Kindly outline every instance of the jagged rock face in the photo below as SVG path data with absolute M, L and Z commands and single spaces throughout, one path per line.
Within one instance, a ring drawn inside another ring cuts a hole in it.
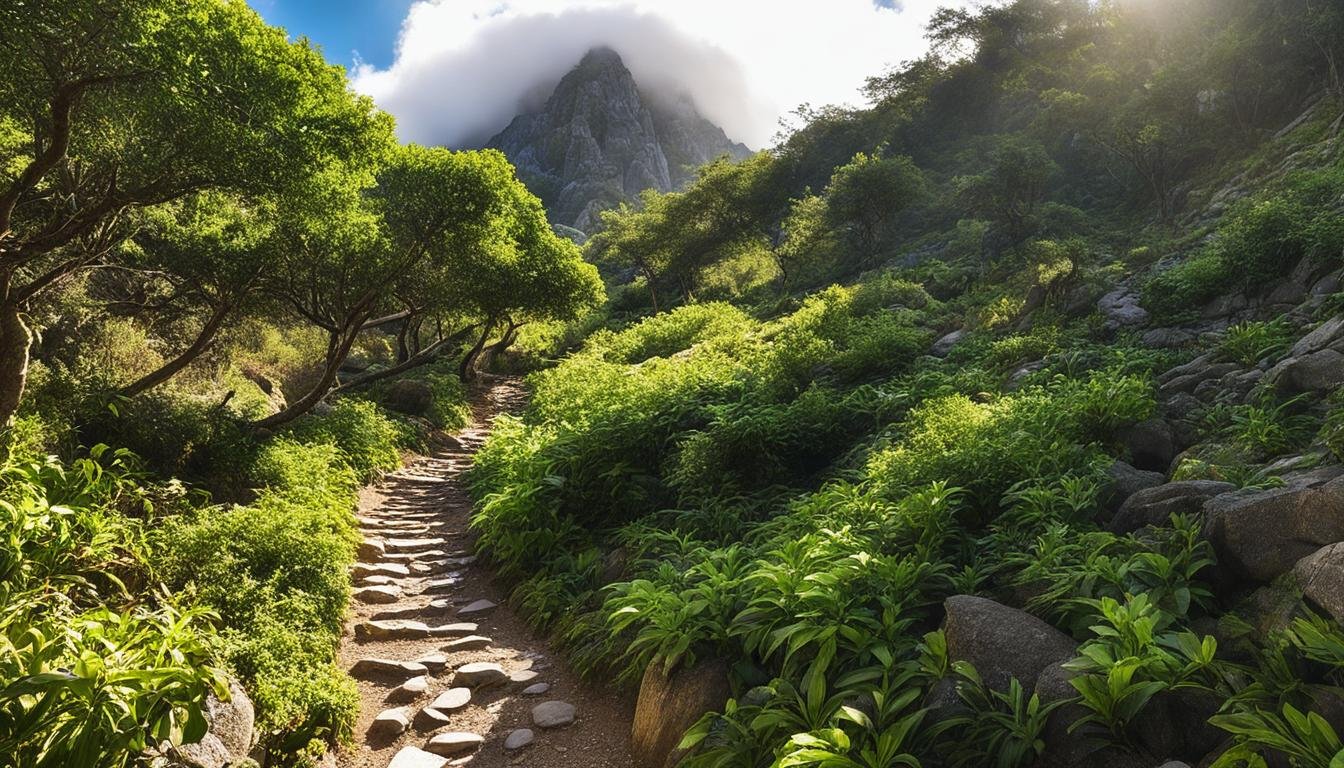
M 687 99 L 655 100 L 643 95 L 616 52 L 601 47 L 590 52 L 560 82 L 540 112 L 520 116 L 488 143 L 508 156 L 529 188 L 543 200 L 553 222 L 591 233 L 601 211 L 635 199 L 644 190 L 672 191 L 694 177 L 695 168 L 724 154 L 740 159 L 750 153 L 744 145 L 732 142 L 722 130 L 701 116 Z

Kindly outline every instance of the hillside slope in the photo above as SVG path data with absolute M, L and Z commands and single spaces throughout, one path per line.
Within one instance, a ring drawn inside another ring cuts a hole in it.
M 534 400 L 522 419 L 501 425 L 472 470 L 483 550 L 515 585 L 515 603 L 568 649 L 578 668 L 640 691 L 633 736 L 638 765 L 727 766 L 1328 766 L 1344 758 L 1344 436 L 1344 161 L 1340 152 L 1344 108 L 1335 63 L 1344 52 L 1344 17 L 1316 3 L 1252 1 L 1103 4 L 1022 0 L 935 18 L 933 54 L 871 81 L 871 108 L 821 110 L 771 154 L 708 167 L 684 193 L 649 197 L 643 209 L 609 218 L 586 252 L 618 278 L 601 329 L 554 368 L 533 374 Z

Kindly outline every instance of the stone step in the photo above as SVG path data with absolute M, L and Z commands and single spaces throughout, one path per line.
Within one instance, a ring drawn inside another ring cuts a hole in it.
M 387 575 L 377 575 L 367 576 L 359 579 L 359 584 L 363 586 L 384 586 L 397 584 L 400 580 L 399 578 Z
M 364 678 L 378 676 L 397 677 L 403 679 L 427 674 L 429 670 L 426 664 L 418 662 L 412 662 L 381 658 L 363 658 L 356 661 L 349 671 L 352 676 Z
M 471 635 L 453 640 L 442 646 L 442 650 L 450 653 L 482 649 L 492 644 L 491 638 L 478 635 Z
M 434 638 L 464 636 L 475 634 L 477 627 L 476 623 L 460 623 L 432 626 L 420 621 L 397 619 L 389 620 L 372 620 L 359 623 L 355 627 L 356 640 L 408 640 Z
M 407 565 L 387 563 L 356 563 L 352 568 L 352 574 L 357 578 L 363 578 L 371 576 L 410 576 L 410 571 Z
M 389 552 L 416 552 L 433 549 L 448 543 L 446 539 L 439 537 L 428 537 L 424 538 L 388 538 L 383 542 Z
M 436 673 L 442 671 L 446 666 L 448 662 L 448 657 L 442 652 L 435 651 L 424 654 L 415 660 L 416 663 L 422 664 L 432 672 Z
M 389 696 L 390 699 L 398 701 L 412 701 L 419 698 L 427 693 L 429 688 L 429 681 L 428 677 L 422 675 L 409 679 L 396 688 Z
M 375 585 L 356 589 L 353 593 L 353 597 L 360 602 L 368 604 L 389 604 L 397 602 L 402 596 L 402 592 L 399 587 L 392 585 Z
M 498 607 L 497 604 L 487 599 L 478 599 L 459 609 L 458 614 L 462 616 L 481 615 L 491 612 Z
M 434 549 L 418 552 L 405 552 L 389 553 L 385 559 L 389 561 L 393 561 L 405 563 L 420 561 L 426 562 L 448 557 L 450 553 L 443 550 Z M 421 558 L 427 558 L 430 560 L 421 560 Z
M 361 561 L 370 562 L 376 561 L 382 558 L 386 552 L 384 544 L 380 539 L 372 538 L 367 538 L 358 546 L 357 556 Z
M 454 687 L 446 690 L 438 695 L 427 707 L 442 713 L 450 713 L 464 708 L 470 703 L 472 695 L 470 689 L 466 687 Z
M 463 665 L 455 670 L 453 678 L 453 685 L 469 688 L 484 688 L 503 684 L 509 680 L 508 675 L 500 665 L 492 662 L 473 662 Z
M 562 727 L 574 723 L 576 708 L 570 703 L 556 700 L 544 702 L 533 707 L 531 715 L 534 725 L 544 729 Z
M 511 683 L 519 685 L 528 685 L 538 678 L 541 674 L 537 671 L 528 669 L 515 671 L 509 674 L 509 679 Z
M 484 742 L 484 738 L 477 734 L 466 732 L 449 732 L 434 735 L 425 746 L 426 751 L 446 757 L 454 757 L 476 751 Z
M 398 736 L 403 733 L 409 728 L 411 712 L 405 706 L 381 711 L 375 718 L 369 729 L 369 735 L 373 737 L 386 738 Z
M 413 746 L 409 746 L 399 750 L 390 763 L 387 768 L 442 768 L 448 763 L 448 759 Z
M 422 586 L 421 593 L 450 591 L 462 582 L 462 574 L 459 572 L 450 572 L 446 577 L 429 581 Z
M 385 620 L 414 618 L 429 613 L 437 612 L 429 606 L 421 604 L 386 609 L 375 612 L 370 618 L 372 620 Z

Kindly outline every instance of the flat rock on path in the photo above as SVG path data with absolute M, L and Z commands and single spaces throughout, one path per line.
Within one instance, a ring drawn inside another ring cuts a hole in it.
M 496 379 L 473 389 L 472 404 L 476 425 L 433 455 L 409 462 L 406 469 L 387 475 L 382 484 L 361 490 L 358 518 L 365 540 L 351 578 L 361 592 L 353 601 L 339 663 L 355 677 L 361 698 L 355 746 L 336 754 L 337 768 L 442 768 L 468 761 L 472 768 L 510 768 L 537 760 L 549 768 L 634 768 L 628 745 L 634 700 L 583 685 L 542 638 L 537 637 L 506 603 L 507 592 L 484 563 L 476 560 L 469 523 L 471 504 L 462 475 L 470 466 L 470 455 L 483 443 L 494 415 L 523 404 L 522 390 L 510 379 Z M 473 688 L 463 686 L 459 677 L 472 679 Z

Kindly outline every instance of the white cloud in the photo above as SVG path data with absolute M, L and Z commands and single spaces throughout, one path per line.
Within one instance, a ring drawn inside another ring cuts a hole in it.
M 412 6 L 402 26 L 395 63 L 383 71 L 363 64 L 354 71 L 354 86 L 397 117 L 403 140 L 454 146 L 479 145 L 525 107 L 535 105 L 585 52 L 596 45 L 608 45 L 619 52 L 643 89 L 680 89 L 690 94 L 702 112 L 736 139 L 758 148 L 768 145 L 781 117 L 801 104 L 857 103 L 864 78 L 924 52 L 923 25 L 945 0 L 663 0 L 421 0 Z

